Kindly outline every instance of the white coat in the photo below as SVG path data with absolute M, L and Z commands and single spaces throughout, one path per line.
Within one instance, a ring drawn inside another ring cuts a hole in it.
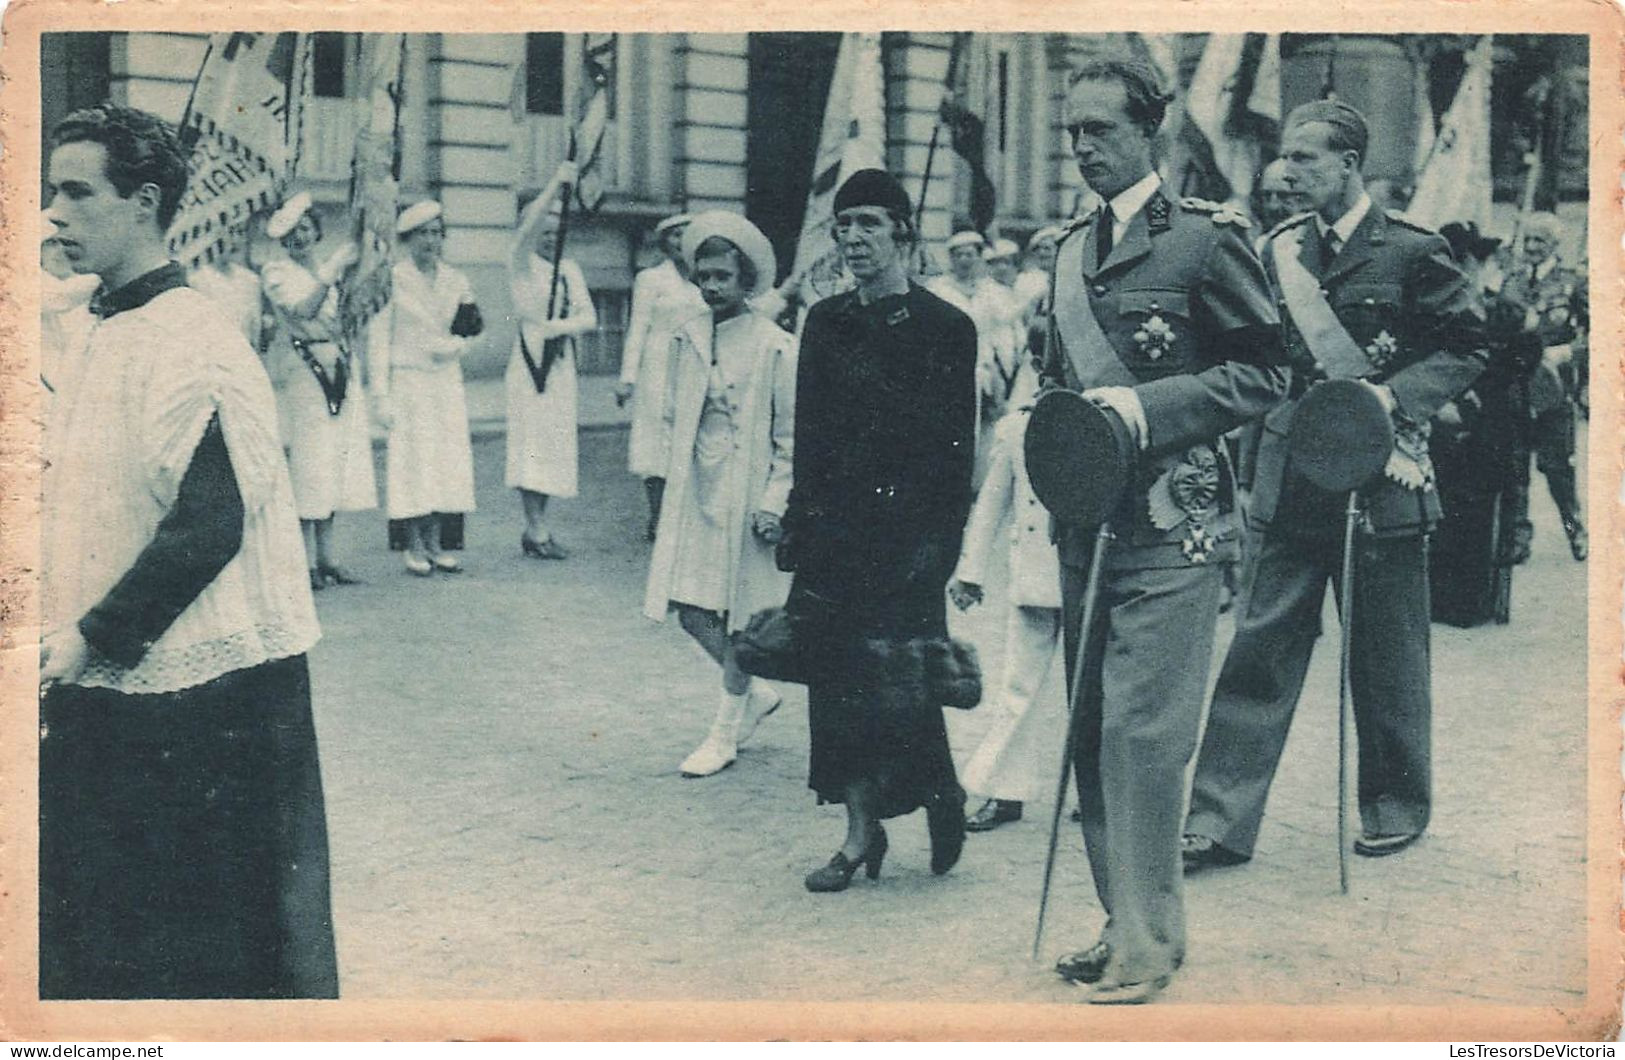
M 1010 517 L 1009 602 L 1017 606 L 1055 608 L 1061 607 L 1059 565 L 1056 547 L 1050 535 L 1050 516 L 1034 493 L 1026 471 L 1023 441 L 1029 413 L 1020 409 L 1001 419 L 995 427 L 987 473 L 969 517 L 955 576 L 960 580 L 985 586 L 986 559 L 1006 514 Z
M 748 342 L 758 355 L 739 403 L 739 436 L 749 459 L 735 461 L 730 489 L 745 502 L 737 507 L 743 517 L 731 542 L 730 569 L 735 572 L 727 611 L 729 632 L 743 627 L 755 611 L 784 604 L 790 576 L 776 569 L 773 548 L 752 532 L 750 515 L 760 510 L 783 516 L 792 484 L 796 362 L 794 339 L 764 316 L 748 311 L 720 326 L 727 340 Z M 671 457 L 645 598 L 644 615 L 659 622 L 667 614 L 678 555 L 678 526 L 686 507 L 695 441 L 707 394 L 713 336 L 711 314 L 705 314 L 680 328 L 672 343 L 672 369 L 666 412 L 671 432 Z M 726 336 L 728 329 L 749 329 L 745 335 Z
M 628 451 L 628 468 L 634 474 L 644 478 L 664 476 L 669 455 L 664 416 L 673 335 L 686 320 L 708 312 L 696 286 L 684 279 L 670 260 L 637 273 L 633 283 L 630 316 L 624 342 L 620 382 L 634 386 Z
M 416 518 L 434 513 L 466 512 L 475 510 L 472 459 L 464 387 L 459 360 L 471 349 L 474 340 L 452 336 L 450 327 L 461 303 L 473 301 L 472 289 L 464 274 L 441 262 L 430 279 L 408 258 L 393 265 L 391 299 L 371 323 L 369 332 L 371 381 L 377 406 L 392 412 L 386 464 L 386 505 L 390 519 Z

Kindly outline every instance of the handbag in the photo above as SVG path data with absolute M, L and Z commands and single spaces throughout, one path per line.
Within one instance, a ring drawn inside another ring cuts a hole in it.
M 451 334 L 460 338 L 472 338 L 481 334 L 484 327 L 483 318 L 476 304 L 472 301 L 459 303 L 451 325 Z
M 746 626 L 732 635 L 736 663 L 746 673 L 767 679 L 805 685 L 822 681 L 840 665 L 841 655 L 836 628 L 836 606 L 834 602 L 801 586 L 793 586 L 784 606 L 765 609 L 752 616 Z

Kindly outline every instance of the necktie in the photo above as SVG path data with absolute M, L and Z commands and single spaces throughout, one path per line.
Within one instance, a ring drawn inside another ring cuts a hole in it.
M 1115 218 L 1110 203 L 1103 204 L 1097 223 L 1097 264 L 1103 264 L 1109 255 L 1113 246 Z
M 1335 259 L 1340 249 L 1342 241 L 1336 231 L 1328 229 L 1323 235 L 1322 244 L 1321 267 L 1322 274 L 1328 270 Z

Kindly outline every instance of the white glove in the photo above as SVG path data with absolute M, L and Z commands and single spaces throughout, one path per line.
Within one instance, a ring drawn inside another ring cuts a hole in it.
M 1149 431 L 1141 401 L 1133 388 L 1124 386 L 1090 388 L 1082 392 L 1083 397 L 1111 409 L 1122 419 L 1129 429 L 1138 448 L 1145 449 L 1149 444 Z
M 374 392 L 372 396 L 371 405 L 373 416 L 378 425 L 387 430 L 392 428 L 395 416 L 392 403 L 387 393 Z
M 561 162 L 555 174 L 555 179 L 562 183 L 574 185 L 577 181 L 579 176 L 579 167 L 576 162 L 569 160 Z
M 353 243 L 346 243 L 339 248 L 316 270 L 318 278 L 325 284 L 330 286 L 340 278 L 346 270 L 358 261 L 360 256 L 359 247 Z
M 1573 358 L 1573 350 L 1570 344 L 1565 343 L 1548 347 L 1543 351 L 1542 360 L 1549 366 L 1554 368 L 1571 362 Z
M 1363 379 L 1359 381 L 1374 392 L 1381 402 L 1385 412 L 1392 414 L 1397 407 L 1397 401 L 1390 387 L 1371 383 Z

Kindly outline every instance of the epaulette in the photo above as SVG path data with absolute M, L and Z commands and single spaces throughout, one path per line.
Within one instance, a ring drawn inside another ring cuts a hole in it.
M 1414 231 L 1430 235 L 1438 234 L 1436 229 L 1426 225 L 1412 218 L 1399 209 L 1391 208 L 1386 208 L 1384 212 L 1389 220 L 1399 224 Z
M 1060 225 L 1063 239 L 1090 224 L 1095 216 L 1094 211 L 1083 215 L 1070 218 Z
M 1290 216 L 1278 222 L 1266 232 L 1264 238 L 1271 239 L 1290 228 L 1298 226 L 1312 219 L 1315 215 L 1314 211 L 1305 211 Z
M 1251 223 L 1245 214 L 1226 204 L 1193 197 L 1186 197 L 1179 200 L 1180 207 L 1188 212 L 1209 215 L 1215 224 L 1230 224 L 1244 230 L 1250 229 Z

